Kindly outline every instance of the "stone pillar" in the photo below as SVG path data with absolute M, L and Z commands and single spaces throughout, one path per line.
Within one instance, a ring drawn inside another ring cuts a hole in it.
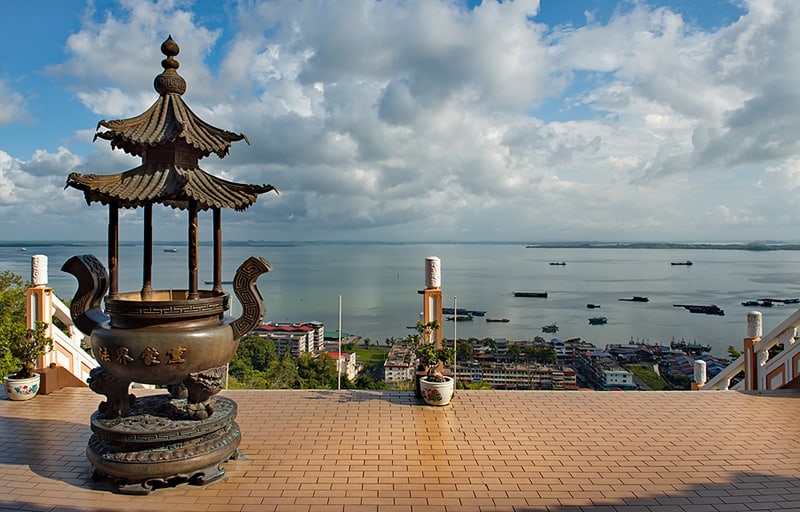
M 707 381 L 706 364 L 705 360 L 694 360 L 694 378 L 692 384 L 692 390 L 700 390 L 704 386 Z
M 52 304 L 53 289 L 47 286 L 48 278 L 48 258 L 44 255 L 32 255 L 31 260 L 31 279 L 32 287 L 26 290 L 26 328 L 31 329 L 35 328 L 37 322 L 43 322 L 47 324 L 45 335 L 51 339 L 53 335 L 52 328 L 53 302 Z M 46 367 L 51 361 L 52 355 L 48 353 L 36 363 L 38 368 Z
M 758 390 L 758 362 L 754 348 L 761 341 L 762 331 L 762 314 L 757 311 L 752 311 L 747 314 L 747 336 L 744 340 L 744 347 L 743 352 L 745 377 L 744 382 L 745 390 Z
M 424 298 L 423 311 L 423 323 L 428 323 L 434 321 L 438 322 L 439 328 L 432 331 L 432 342 L 436 343 L 437 348 L 441 348 L 442 338 L 442 304 L 441 277 L 441 265 L 439 257 L 428 257 L 425 261 L 425 281 L 426 287 L 423 293 Z

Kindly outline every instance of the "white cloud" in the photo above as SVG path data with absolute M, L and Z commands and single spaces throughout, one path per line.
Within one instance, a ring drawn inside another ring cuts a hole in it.
M 248 235 L 255 224 L 268 225 L 287 236 L 338 237 L 337 231 L 370 238 L 417 237 L 504 239 L 544 238 L 699 239 L 710 234 L 729 240 L 764 229 L 773 218 L 778 234 L 792 224 L 792 213 L 781 210 L 798 184 L 800 149 L 799 33 L 800 4 L 789 0 L 748 3 L 745 16 L 712 32 L 688 23 L 674 10 L 634 1 L 607 18 L 588 11 L 584 25 L 547 27 L 538 19 L 538 1 L 488 1 L 471 10 L 453 1 L 309 1 L 237 2 L 217 16 L 234 16 L 225 27 L 211 26 L 198 5 L 186 1 L 124 1 L 107 13 L 88 13 L 81 29 L 66 40 L 67 59 L 50 71 L 71 81 L 78 99 L 101 119 L 138 115 L 156 99 L 151 80 L 161 71 L 159 45 L 170 32 L 181 47 L 179 71 L 189 84 L 184 99 L 208 123 L 247 134 L 252 144 L 236 143 L 227 159 L 205 159 L 200 165 L 231 180 L 276 184 L 283 195 L 264 197 L 246 214 L 226 217 L 228 236 Z M 30 160 L 12 159 L 2 173 L 17 189 L 35 177 L 55 175 L 70 167 L 98 173 L 118 172 L 138 163 L 98 140 L 91 153 L 78 157 L 68 149 L 38 152 Z M 183 231 L 183 220 L 175 218 L 175 230 Z
M 30 116 L 25 99 L 21 93 L 12 89 L 6 81 L 0 79 L 0 126 L 7 125 L 15 122 L 26 121 Z

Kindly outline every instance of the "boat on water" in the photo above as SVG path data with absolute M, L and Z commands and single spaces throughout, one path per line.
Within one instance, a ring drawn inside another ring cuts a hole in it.
M 631 298 L 621 298 L 617 300 L 621 301 L 642 302 L 649 302 L 649 298 L 648 297 L 640 296 L 634 296 Z
M 221 281 L 221 284 L 233 284 L 233 281 Z M 215 283 L 212 281 L 205 281 L 203 282 L 207 285 L 212 285 Z
M 597 304 L 590 303 L 585 306 L 589 309 L 593 309 L 600 308 L 601 306 Z
M 592 317 L 588 319 L 589 324 L 592 325 L 602 325 L 607 324 L 608 320 L 607 317 L 602 316 L 604 317 Z
M 486 311 L 465 309 L 466 308 L 459 308 L 456 310 L 450 307 L 442 307 L 442 313 L 446 315 L 454 315 L 457 313 L 460 317 L 461 315 L 468 316 L 466 315 L 483 317 L 486 313 Z
M 711 345 L 704 345 L 694 342 L 687 343 L 684 339 L 679 341 L 672 341 L 669 346 L 674 350 L 680 350 L 685 352 L 691 355 L 699 355 L 703 353 L 711 351 Z
M 724 311 L 716 305 L 685 305 L 677 304 L 673 307 L 679 307 L 683 308 L 687 310 L 691 313 L 724 316 Z
M 541 328 L 543 333 L 556 333 L 559 329 L 558 325 L 554 323 L 552 324 L 546 325 Z
M 507 318 L 486 318 L 486 322 L 499 322 L 506 323 L 511 321 Z
M 453 316 L 448 316 L 446 319 L 449 321 L 471 321 L 475 318 L 471 315 L 467 315 L 459 316 L 461 315 L 457 315 Z
M 564 261 L 560 262 L 550 262 L 549 265 L 554 266 L 566 266 L 566 262 L 562 262 Z
M 176 253 L 178 252 L 176 248 L 167 248 L 163 250 L 163 252 L 168 253 Z
M 526 297 L 547 298 L 548 296 L 548 292 L 539 292 L 519 291 L 513 292 L 514 297 Z
M 693 265 L 693 262 L 689 260 L 685 260 L 687 261 L 679 262 L 671 262 L 671 265 L 676 266 L 689 266 Z
M 24 252 L 28 250 L 24 247 L 20 247 L 15 250 L 19 252 Z

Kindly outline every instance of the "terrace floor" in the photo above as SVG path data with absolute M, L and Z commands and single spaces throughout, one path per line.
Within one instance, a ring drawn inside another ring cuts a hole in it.
M 25 402 L 12 402 L 0 394 L 0 510 L 67 511 L 89 510 L 254 511 L 567 511 L 707 511 L 800 510 L 800 390 L 762 393 L 723 392 L 616 392 L 458 391 L 451 406 L 435 408 L 419 404 L 411 392 L 323 391 L 224 391 L 239 404 L 238 422 L 242 430 L 241 458 L 225 463 L 226 476 L 205 486 L 182 485 L 141 496 L 120 495 L 109 484 L 93 481 L 85 450 L 90 434 L 89 418 L 102 398 L 86 388 L 69 388 Z

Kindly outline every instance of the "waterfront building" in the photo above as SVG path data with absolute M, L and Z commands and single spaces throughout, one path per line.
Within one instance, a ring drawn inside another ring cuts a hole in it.
M 279 353 L 283 354 L 288 352 L 295 359 L 304 353 L 309 353 L 315 356 L 324 350 L 325 343 L 324 338 L 324 324 L 316 322 L 288 323 L 268 322 L 257 327 L 252 332 L 266 339 L 270 339 L 274 342 Z
M 637 389 L 633 381 L 633 374 L 619 365 L 610 353 L 602 351 L 578 352 L 577 357 L 578 369 L 591 387 L 600 390 L 610 390 L 615 389 L 630 390 Z
M 337 372 L 351 381 L 355 381 L 363 367 L 357 361 L 357 356 L 355 352 L 350 353 L 334 351 L 326 353 L 337 362 Z
M 409 347 L 403 344 L 394 344 L 391 348 L 384 363 L 384 381 L 393 384 L 413 380 L 415 375 L 415 357 Z
M 497 389 L 552 390 L 577 390 L 576 373 L 571 367 L 553 367 L 536 363 L 532 364 L 514 363 L 481 363 L 476 360 L 472 364 L 458 366 L 457 373 L 460 382 L 483 382 Z

